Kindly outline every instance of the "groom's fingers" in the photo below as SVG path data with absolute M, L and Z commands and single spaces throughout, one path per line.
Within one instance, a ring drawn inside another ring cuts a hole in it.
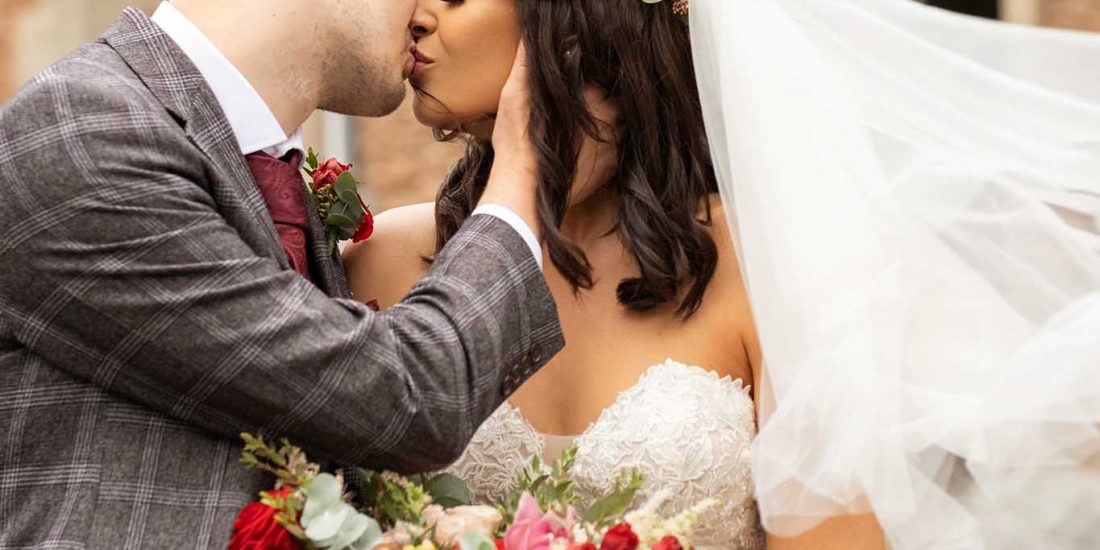
M 502 90 L 492 140 L 498 161 L 517 163 L 521 166 L 529 166 L 533 169 L 534 159 L 533 150 L 528 137 L 527 128 L 530 117 L 530 96 L 528 82 L 529 77 L 527 59 L 524 45 L 521 41 L 518 47 L 512 70 Z
M 511 72 L 502 91 L 497 116 L 499 128 L 502 118 L 505 125 L 504 132 L 494 132 L 494 146 L 498 145 L 497 137 L 506 137 L 512 139 L 522 137 L 524 135 L 501 135 L 518 128 L 509 127 L 514 124 L 525 131 L 530 112 L 528 82 L 528 67 L 524 43 L 520 41 Z M 507 148 L 507 144 L 500 144 Z
M 521 40 L 517 49 L 517 53 L 513 65 L 509 79 L 508 84 L 517 85 L 525 88 L 526 86 L 528 71 L 528 66 L 525 46 L 522 40 Z
M 538 240 L 539 230 L 536 202 L 537 172 L 537 157 L 529 136 L 530 106 L 529 77 L 526 53 L 522 41 L 518 47 L 512 70 L 501 92 L 501 96 L 493 131 L 492 140 L 495 155 L 492 170 L 480 203 L 502 205 L 516 213 L 530 227 Z

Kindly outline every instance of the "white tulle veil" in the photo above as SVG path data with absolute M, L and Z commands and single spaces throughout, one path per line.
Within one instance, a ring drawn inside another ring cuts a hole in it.
M 1100 548 L 1092 522 L 1100 521 L 1100 429 L 1100 39 L 1097 35 L 1023 27 L 957 15 L 907 0 L 691 0 L 691 33 L 711 148 L 764 351 L 762 428 L 753 448 L 758 499 L 765 526 L 775 534 L 797 534 L 829 516 L 874 511 L 895 549 Z

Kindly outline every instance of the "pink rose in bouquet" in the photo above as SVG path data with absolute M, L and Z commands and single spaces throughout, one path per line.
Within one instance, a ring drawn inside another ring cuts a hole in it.
M 567 539 L 571 534 L 566 521 L 550 512 L 544 514 L 539 507 L 538 503 L 530 493 L 524 493 L 521 497 L 512 525 L 507 529 L 504 539 L 505 547 L 509 550 L 549 550 L 551 541 L 557 538 Z

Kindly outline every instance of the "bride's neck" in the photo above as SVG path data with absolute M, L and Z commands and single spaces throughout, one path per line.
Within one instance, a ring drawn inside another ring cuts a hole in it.
M 617 215 L 618 193 L 604 183 L 600 183 L 600 188 L 583 199 L 573 204 L 567 210 L 561 228 L 562 233 L 571 241 L 583 248 L 608 235 L 613 231 L 617 222 Z

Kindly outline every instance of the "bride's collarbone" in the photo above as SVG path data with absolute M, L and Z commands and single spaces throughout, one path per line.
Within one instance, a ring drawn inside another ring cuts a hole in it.
M 660 339 L 646 334 L 636 339 L 626 337 L 606 340 L 594 339 L 587 342 L 567 342 L 567 348 L 527 381 L 508 401 L 537 432 L 552 435 L 579 435 L 598 419 L 604 411 L 616 403 L 623 393 L 636 387 L 650 371 L 663 365 L 668 359 L 725 377 L 751 385 L 751 370 L 746 357 L 730 357 L 715 350 L 707 350 L 685 341 L 662 346 Z

